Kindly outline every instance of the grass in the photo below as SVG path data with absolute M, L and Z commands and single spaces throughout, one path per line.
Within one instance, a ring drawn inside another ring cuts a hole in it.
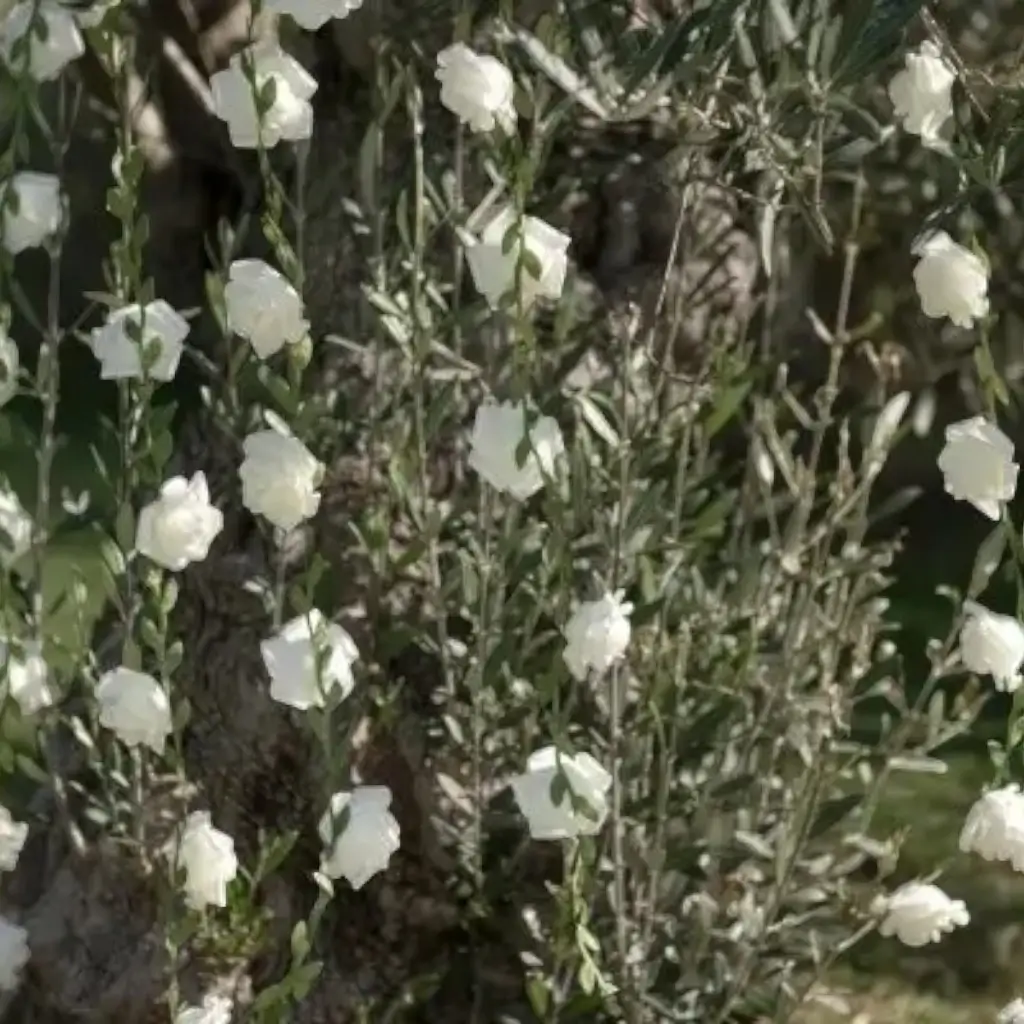
M 895 979 L 873 979 L 857 974 L 845 973 L 834 979 L 828 993 L 829 1002 L 817 1001 L 802 1009 L 794 1020 L 794 1024 L 920 1024 L 994 1024 L 997 1014 L 1006 1001 L 983 997 L 950 999 L 919 991 Z

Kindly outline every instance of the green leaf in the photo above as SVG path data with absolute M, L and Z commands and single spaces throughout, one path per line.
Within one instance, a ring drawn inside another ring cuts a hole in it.
M 848 0 L 849 5 L 843 16 L 843 22 L 836 49 L 836 73 L 833 84 L 849 83 L 859 80 L 886 60 L 899 46 L 904 29 L 924 5 L 924 0 Z
M 752 388 L 752 381 L 747 378 L 729 386 L 721 393 L 715 406 L 710 413 L 705 423 L 705 429 L 708 440 L 717 433 L 734 418 Z
M 861 803 L 861 797 L 857 794 L 848 794 L 824 802 L 818 812 L 810 828 L 809 837 L 813 839 L 825 833 L 838 824 L 855 808 Z

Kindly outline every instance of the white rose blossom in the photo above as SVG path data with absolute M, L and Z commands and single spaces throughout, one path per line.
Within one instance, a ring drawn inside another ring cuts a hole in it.
M 309 324 L 305 318 L 302 300 L 295 288 L 283 275 L 264 261 L 257 259 L 236 260 L 230 265 L 228 282 L 224 292 L 228 324 L 232 331 L 249 340 L 259 359 L 267 359 L 287 344 L 296 344 L 308 336 Z
M 136 540 L 137 550 L 158 564 L 171 571 L 181 571 L 191 564 L 205 559 L 213 541 L 223 528 L 223 513 L 210 504 L 208 487 L 205 474 L 201 471 L 194 474 L 191 480 L 180 476 L 171 478 L 162 485 L 158 498 L 143 508 L 139 516 Z
M 927 235 L 913 246 L 912 254 L 919 258 L 912 274 L 924 314 L 930 318 L 948 318 L 957 327 L 970 328 L 976 320 L 984 318 L 989 310 L 988 288 L 989 268 L 976 253 L 958 244 L 945 231 L 937 231 Z
M 595 834 L 600 830 L 608 814 L 607 793 L 611 785 L 611 776 L 591 755 L 584 753 L 573 755 L 558 752 L 556 746 L 548 746 L 533 753 L 528 760 L 526 772 L 513 778 L 510 782 L 516 802 L 527 821 L 531 837 L 540 840 L 557 840 Z M 556 805 L 551 791 L 562 789 Z M 576 805 L 570 795 L 569 789 L 575 794 Z M 590 809 L 589 814 L 584 811 L 584 806 Z
M 16 822 L 7 808 L 0 805 L 0 872 L 10 872 L 15 869 L 20 855 L 28 835 L 28 824 Z
M 202 1005 L 198 1007 L 186 1006 L 180 1009 L 176 1014 L 174 1024 L 230 1024 L 233 1010 L 233 1003 L 231 999 L 214 993 L 207 993 L 203 999 Z
M 1021 666 L 1024 661 L 1024 626 L 1014 617 L 995 613 L 975 602 L 969 600 L 965 605 L 966 618 L 959 637 L 959 652 L 962 663 L 969 671 L 982 675 L 991 674 L 998 689 L 1011 692 L 1017 689 L 1021 682 Z
M 1012 499 L 1016 490 L 1019 467 L 1013 460 L 1014 448 L 1012 441 L 996 426 L 990 423 L 981 415 L 948 425 L 945 432 L 945 445 L 938 458 L 937 465 L 943 475 L 945 491 L 957 500 L 966 500 L 994 522 L 1000 518 L 1003 505 Z
M 96 688 L 96 695 L 100 708 L 100 724 L 112 730 L 128 746 L 146 745 L 159 755 L 163 753 L 166 741 L 173 728 L 171 708 L 166 694 L 157 681 L 150 675 L 123 666 L 107 672 L 100 678 Z
M 16 493 L 8 487 L 0 485 L 0 566 L 8 568 L 31 548 L 33 528 L 33 519 L 22 505 Z
M 537 217 L 528 216 L 523 218 L 521 226 L 522 234 L 506 251 L 504 243 L 506 235 L 517 222 L 516 212 L 507 206 L 491 218 L 477 241 L 466 248 L 466 258 L 475 285 L 492 309 L 497 309 L 503 297 L 513 292 L 518 279 L 522 309 L 529 310 L 539 298 L 555 300 L 561 296 L 568 267 L 568 248 L 572 239 Z M 526 251 L 536 262 L 536 268 L 520 256 L 524 245 Z
M 337 792 L 331 799 L 329 809 L 319 822 L 319 834 L 324 844 L 321 870 L 331 878 L 345 877 L 353 889 L 359 890 L 374 875 L 386 869 L 393 854 L 400 847 L 400 830 L 398 822 L 390 812 L 391 792 L 386 786 L 359 786 L 350 792 Z M 342 816 L 348 817 L 342 828 Z
M 42 22 L 46 28 L 42 35 L 34 25 L 29 45 L 28 72 L 37 81 L 48 81 L 57 78 L 66 66 L 84 53 L 84 43 L 73 13 L 57 2 L 43 0 L 38 5 L 37 23 Z M 18 53 L 14 52 L 16 43 L 23 38 L 33 22 L 34 0 L 23 0 L 13 6 L 0 24 L 0 54 L 12 73 L 17 74 L 23 65 L 25 57 L 23 48 L 18 47 Z
M 551 417 L 540 417 L 530 426 L 528 446 L 521 464 L 517 457 L 526 438 L 527 410 L 524 403 L 500 402 L 488 398 L 478 407 L 470 440 L 469 465 L 492 487 L 519 500 L 525 500 L 542 488 L 546 479 L 553 475 L 556 463 L 564 453 L 564 442 L 558 423 Z
M 0 662 L 4 667 L 9 695 L 17 702 L 22 715 L 30 716 L 53 704 L 53 696 L 49 686 L 49 668 L 43 656 L 41 643 L 34 641 L 22 642 L 22 652 L 20 656 L 6 643 L 0 643 Z
M 20 364 L 19 350 L 16 343 L 4 333 L 0 332 L 0 407 L 4 406 L 16 396 L 18 391 L 18 379 Z
M 1001 1009 L 996 1019 L 996 1024 L 1024 1024 L 1024 999 L 1017 998 Z
M 952 88 L 956 78 L 955 70 L 942 58 L 940 49 L 930 40 L 923 43 L 919 49 L 906 55 L 904 68 L 892 78 L 888 91 L 897 117 L 901 119 L 906 132 L 920 136 L 926 145 L 935 144 L 940 138 L 942 129 L 953 116 Z
M 939 887 L 929 883 L 911 882 L 900 887 L 884 901 L 884 917 L 879 926 L 879 933 L 884 937 L 895 936 L 907 946 L 920 947 L 932 942 L 939 942 L 943 935 L 969 923 L 969 914 L 963 901 L 949 898 Z
M 463 43 L 455 43 L 438 53 L 435 77 L 441 84 L 440 97 L 442 104 L 475 132 L 490 132 L 498 125 L 507 133 L 514 132 L 517 117 L 514 105 L 514 80 L 508 67 L 495 57 L 478 54 Z
M 237 874 L 238 862 L 231 836 L 213 827 L 209 811 L 195 811 L 188 816 L 176 849 L 176 864 L 186 872 L 184 885 L 186 901 L 192 908 L 201 910 L 208 905 L 223 907 L 227 905 L 227 887 Z
M 238 148 L 275 147 L 281 140 L 291 142 L 309 139 L 312 133 L 313 113 L 310 101 L 317 88 L 317 83 L 298 62 L 274 43 L 260 43 L 232 56 L 229 67 L 212 75 L 210 82 L 215 112 L 227 125 L 232 144 Z M 273 101 L 260 119 L 252 86 L 262 96 L 269 82 L 273 83 Z M 253 82 L 246 71 L 246 64 L 251 61 Z
M 326 697 L 337 689 L 339 702 L 347 698 L 354 688 L 352 665 L 358 658 L 358 650 L 351 636 L 338 624 L 326 622 L 320 610 L 312 609 L 309 613 L 292 619 L 273 637 L 260 643 L 263 660 L 271 679 L 270 694 L 274 700 L 301 710 L 324 706 Z
M 158 299 L 141 307 L 138 303 L 122 307 L 109 313 L 106 322 L 91 332 L 90 346 L 101 367 L 101 379 L 112 380 L 144 377 L 144 365 L 151 379 L 167 383 L 175 377 L 183 350 L 183 343 L 189 332 L 189 324 L 166 301 Z
M 613 594 L 606 594 L 598 600 L 580 603 L 564 629 L 566 641 L 563 657 L 573 676 L 581 682 L 586 679 L 590 671 L 600 674 L 606 672 L 613 664 L 622 659 L 630 641 L 631 627 L 629 616 L 633 609 L 632 604 L 623 601 L 624 591 L 620 590 Z
M 23 968 L 28 962 L 30 955 L 27 930 L 14 923 L 4 916 L 0 915 L 0 991 L 14 991 L 19 987 Z
M 254 514 L 262 515 L 278 528 L 286 532 L 294 529 L 301 523 L 316 514 L 320 503 L 319 485 L 325 468 L 296 437 L 266 428 L 249 435 L 243 443 L 244 458 L 239 470 L 242 487 L 242 502 Z
M 1016 871 L 1024 871 L 1024 798 L 1018 785 L 1008 785 L 987 793 L 977 800 L 968 813 L 959 838 L 959 849 L 966 853 L 975 852 L 986 860 L 1009 862 Z
M 28 249 L 42 246 L 60 230 L 64 209 L 59 180 L 55 175 L 30 171 L 19 171 L 12 176 L 3 193 L 2 242 L 5 249 L 14 256 Z M 6 188 L 10 189 L 12 194 L 10 198 L 6 196 Z
M 299 26 L 308 31 L 317 31 L 331 19 L 341 20 L 362 7 L 364 0 L 267 0 L 266 8 L 279 15 L 285 14 L 290 15 Z

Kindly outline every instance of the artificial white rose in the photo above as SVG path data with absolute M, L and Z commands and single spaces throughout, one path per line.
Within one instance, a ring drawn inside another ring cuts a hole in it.
M 437 68 L 435 76 L 441 85 L 440 97 L 442 104 L 475 132 L 488 132 L 499 126 L 507 133 L 514 131 L 517 117 L 514 105 L 514 80 L 507 66 L 494 57 L 478 54 L 463 43 L 455 43 L 437 54 Z
M 309 31 L 317 31 L 331 19 L 344 19 L 351 13 L 361 8 L 365 0 L 267 0 L 265 8 L 280 15 L 289 14 L 299 26 Z
M 491 486 L 520 500 L 525 500 L 542 488 L 546 479 L 553 475 L 556 463 L 564 451 L 564 441 L 557 423 L 552 417 L 540 417 L 530 426 L 528 446 L 521 464 L 517 458 L 527 436 L 527 411 L 524 403 L 500 402 L 488 398 L 478 407 L 470 440 L 469 464 Z
M 183 349 L 183 342 L 189 332 L 188 323 L 165 300 L 156 300 L 143 307 L 135 303 L 110 312 L 104 325 L 93 329 L 89 345 L 101 366 L 101 379 L 108 380 L 142 378 L 144 364 L 148 369 L 148 375 L 151 379 L 164 382 L 172 380 L 176 373 Z M 142 344 L 135 340 L 141 335 Z
M 243 441 L 244 459 L 239 470 L 242 486 L 242 502 L 251 512 L 264 516 L 275 526 L 284 531 L 290 531 L 317 513 L 320 501 L 319 487 L 324 467 L 296 437 L 265 428 L 250 435 Z
M 0 566 L 8 568 L 31 548 L 34 521 L 22 505 L 15 492 L 9 488 L 0 485 Z
M 84 42 L 73 14 L 59 3 L 45 0 L 38 7 L 36 26 L 43 23 L 43 33 L 35 26 L 29 43 L 28 72 L 35 81 L 54 80 L 68 64 L 84 54 Z M 12 73 L 17 75 L 25 64 L 25 50 L 20 47 L 14 52 L 15 44 L 25 36 L 33 21 L 33 11 L 37 5 L 31 0 L 23 0 L 12 7 L 0 25 L 0 54 Z
M 514 302 L 511 308 L 529 310 L 539 298 L 556 299 L 561 296 L 567 271 L 570 237 L 538 218 L 529 216 L 523 218 L 521 226 L 522 233 L 506 251 L 504 239 L 517 220 L 515 211 L 507 206 L 491 219 L 476 242 L 466 248 L 466 257 L 476 288 L 484 297 L 492 309 L 497 309 L 503 297 L 516 289 L 517 273 L 522 302 Z M 521 258 L 524 242 L 526 251 L 536 261 L 537 267 L 531 267 L 530 261 Z
M 183 1007 L 176 1014 L 174 1024 L 230 1024 L 233 1010 L 233 1002 L 228 998 L 213 993 L 209 993 L 204 996 L 201 1007 Z
M 377 873 L 386 869 L 393 854 L 400 846 L 400 830 L 398 822 L 390 812 L 391 792 L 386 786 L 358 786 L 351 792 L 337 792 L 331 799 L 329 809 L 319 822 L 319 834 L 325 846 L 321 870 L 331 878 L 345 877 L 353 889 L 359 889 Z M 342 827 L 343 814 L 347 819 Z
M 573 676 L 580 681 L 585 680 L 590 672 L 603 673 L 623 657 L 631 637 L 630 615 L 633 609 L 632 603 L 623 602 L 624 590 L 613 594 L 606 594 L 600 599 L 580 604 L 571 617 L 564 630 L 566 641 L 563 657 Z
M 608 814 L 607 793 L 611 785 L 611 776 L 591 755 L 584 753 L 573 755 L 558 752 L 556 746 L 548 746 L 533 753 L 529 758 L 526 772 L 513 778 L 510 783 L 518 806 L 526 818 L 531 836 L 539 840 L 556 840 L 598 833 Z M 552 793 L 553 787 L 559 797 L 556 804 Z
M 199 471 L 189 480 L 180 476 L 172 478 L 163 484 L 158 498 L 141 510 L 137 527 L 136 548 L 144 555 L 170 571 L 184 570 L 188 564 L 205 560 L 213 541 L 223 528 L 223 513 L 211 505 L 205 473 Z
M 0 872 L 9 872 L 15 869 L 20 855 L 28 835 L 28 824 L 16 822 L 6 807 L 0 806 Z
M 239 148 L 273 148 L 280 141 L 297 141 L 311 138 L 314 115 L 310 101 L 317 88 L 317 83 L 299 63 L 274 43 L 262 43 L 251 47 L 232 57 L 228 68 L 215 73 L 210 81 L 215 113 L 226 122 L 232 144 Z M 261 119 L 258 114 L 253 88 L 254 83 L 257 94 L 262 96 L 272 81 L 274 99 Z M 247 61 L 251 61 L 253 81 L 246 72 Z
M 34 641 L 22 642 L 22 652 L 19 657 L 7 643 L 0 643 L 0 663 L 5 667 L 8 692 L 17 703 L 22 714 L 28 717 L 53 704 L 53 698 L 49 685 L 49 670 L 42 653 L 42 644 Z
M 956 78 L 955 70 L 942 58 L 940 49 L 932 41 L 925 41 L 917 51 L 906 54 L 905 68 L 893 77 L 888 90 L 897 117 L 901 119 L 906 132 L 920 136 L 925 144 L 932 144 L 940 138 L 942 128 L 953 116 L 952 88 Z
M 305 318 L 302 299 L 289 281 L 273 267 L 258 259 L 235 260 L 230 266 L 228 282 L 224 292 L 228 324 L 232 331 L 249 340 L 257 356 L 263 360 L 276 353 L 286 344 L 296 344 L 308 336 L 309 324 Z
M 1004 504 L 1013 498 L 1017 484 L 1019 465 L 1013 461 L 1014 449 L 1012 441 L 996 426 L 990 423 L 981 415 L 948 425 L 945 432 L 946 443 L 938 458 L 937 464 L 943 475 L 945 491 L 957 500 L 966 500 L 986 516 L 995 521 L 999 519 Z
M 15 255 L 27 249 L 41 246 L 60 229 L 64 211 L 59 179 L 51 174 L 28 171 L 14 173 L 3 192 L 2 243 L 7 252 Z M 10 188 L 13 204 L 6 195 L 6 187 Z
M 227 905 L 227 887 L 237 874 L 238 862 L 232 837 L 212 826 L 210 813 L 197 810 L 188 816 L 177 846 L 176 864 L 186 872 L 184 885 L 186 901 L 192 908 L 201 910 L 208 905 L 223 907 Z
M 996 1024 L 1024 1024 L 1024 999 L 1017 998 L 1001 1009 L 996 1019 Z
M 100 678 L 95 691 L 100 708 L 100 724 L 112 730 L 128 746 L 146 745 L 159 755 L 163 753 L 167 736 L 171 734 L 173 727 L 171 710 L 167 695 L 156 680 L 150 675 L 123 666 L 107 672 Z
M 1021 682 L 1020 673 L 1021 665 L 1024 660 L 1024 626 L 1014 617 L 995 613 L 971 600 L 964 605 L 967 616 L 960 633 L 959 650 L 961 660 L 967 669 L 980 675 L 991 674 L 998 689 L 1012 692 L 1018 688 Z
M 885 916 L 879 927 L 879 933 L 884 937 L 896 936 L 903 943 L 912 947 L 920 947 L 932 942 L 938 942 L 944 934 L 969 923 L 969 914 L 963 901 L 951 899 L 939 887 L 929 883 L 911 882 L 900 887 L 884 901 Z
M 349 696 L 354 686 L 352 664 L 359 658 L 358 650 L 351 636 L 339 625 L 325 621 L 320 610 L 313 609 L 306 615 L 300 615 L 289 622 L 273 637 L 261 643 L 261 653 L 271 679 L 270 694 L 274 700 L 301 710 L 325 706 L 325 697 L 337 689 L 339 703 Z
M 924 314 L 931 318 L 947 317 L 957 327 L 970 328 L 977 319 L 985 318 L 989 309 L 988 290 L 989 268 L 977 254 L 958 244 L 944 230 L 929 234 L 913 246 L 913 254 L 920 258 L 912 273 Z
M 0 916 L 0 990 L 13 991 L 18 988 L 21 980 L 21 973 L 30 956 L 28 944 L 28 934 L 25 928 L 15 924 L 4 916 Z
M 962 852 L 975 852 L 987 860 L 1010 862 L 1015 870 L 1024 871 L 1024 798 L 1018 785 L 1008 785 L 984 795 L 974 804 L 968 813 L 959 838 L 959 847 Z
M 20 363 L 19 351 L 16 343 L 5 334 L 0 333 L 0 407 L 4 406 L 16 396 L 18 391 L 18 378 Z

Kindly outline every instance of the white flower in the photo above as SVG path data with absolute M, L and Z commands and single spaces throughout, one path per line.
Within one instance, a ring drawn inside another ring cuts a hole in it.
M 319 822 L 319 834 L 325 846 L 321 870 L 331 878 L 345 877 L 353 889 L 360 889 L 371 877 L 387 868 L 391 857 L 400 846 L 400 829 L 397 821 L 390 812 L 391 792 L 386 786 L 358 786 L 351 792 L 337 792 L 331 799 L 329 809 Z M 347 816 L 344 828 L 340 827 L 343 814 Z
M 6 807 L 0 806 L 0 871 L 9 872 L 15 869 L 21 852 L 28 835 L 28 824 L 16 822 Z
M 945 231 L 931 233 L 913 246 L 913 254 L 920 258 L 912 273 L 924 314 L 931 318 L 948 317 L 955 326 L 970 328 L 976 319 L 984 318 L 989 311 L 988 288 L 989 268 L 977 254 L 953 241 Z
M 1003 1008 L 999 1013 L 996 1019 L 996 1024 L 1024 1024 L 1024 999 L 1017 998 Z
M 992 612 L 979 604 L 970 601 L 965 603 L 966 620 L 961 630 L 959 641 L 959 651 L 961 660 L 967 669 L 980 675 L 991 674 L 998 689 L 1009 691 L 1016 690 L 1020 684 L 1020 671 L 1024 656 L 1024 626 L 1013 617 Z
M 16 396 L 18 389 L 18 378 L 20 363 L 19 351 L 16 343 L 4 333 L 0 332 L 0 407 L 5 405 Z
M 188 816 L 177 846 L 176 865 L 185 871 L 185 900 L 192 908 L 201 910 L 207 905 L 222 907 L 227 905 L 227 886 L 236 877 L 238 867 L 233 838 L 212 826 L 210 813 L 197 810 Z
M 22 714 L 26 716 L 33 715 L 40 710 L 53 704 L 53 697 L 49 685 L 49 672 L 47 664 L 42 654 L 42 644 L 32 641 L 22 643 L 22 657 L 17 656 L 7 643 L 0 643 L 0 662 L 5 663 L 8 692 L 17 703 Z
M 44 23 L 43 34 L 37 26 L 30 37 L 28 60 L 28 73 L 37 81 L 55 80 L 67 64 L 84 54 L 84 43 L 73 14 L 58 3 L 44 2 L 38 5 L 38 21 Z M 11 9 L 0 25 L 0 54 L 12 73 L 17 74 L 24 65 L 25 55 L 21 46 L 14 52 L 16 42 L 24 37 L 33 21 L 33 10 L 36 5 L 32 0 L 22 0 Z
M 437 68 L 435 76 L 441 84 L 440 98 L 443 105 L 476 132 L 491 132 L 497 124 L 507 133 L 514 131 L 517 117 L 514 105 L 514 82 L 510 70 L 498 59 L 477 53 L 462 43 L 455 43 L 437 54 Z
M 230 1024 L 233 1008 L 232 1001 L 224 996 L 209 993 L 204 996 L 202 1007 L 193 1007 L 187 1006 L 180 1009 L 176 1015 L 174 1024 Z
M 4 486 L 0 486 L 0 566 L 8 568 L 31 548 L 33 525 L 32 518 L 24 508 L 14 491 Z
M 902 886 L 885 900 L 885 916 L 879 927 L 880 934 L 884 937 L 897 936 L 906 946 L 917 947 L 939 941 L 943 935 L 969 923 L 969 915 L 963 901 L 950 899 L 941 889 L 930 883 L 911 882 Z
M 175 376 L 183 349 L 183 342 L 189 332 L 189 325 L 166 301 L 157 299 L 143 307 L 136 303 L 113 311 L 108 315 L 105 325 L 92 329 L 90 347 L 101 365 L 101 377 L 105 380 L 143 377 L 143 366 L 147 366 L 149 378 L 160 381 L 170 381 Z M 141 334 L 141 344 L 137 339 Z
M 266 9 L 276 13 L 290 15 L 299 26 L 309 31 L 318 31 L 329 19 L 345 19 L 349 14 L 361 8 L 365 0 L 267 0 Z
M 987 422 L 981 415 L 948 425 L 945 432 L 946 442 L 937 463 L 943 475 L 945 491 L 958 500 L 966 500 L 991 520 L 999 520 L 1003 503 L 1012 499 L 1016 489 L 1019 467 L 1013 460 L 1014 450 L 1012 441 L 996 426 Z
M 492 218 L 476 242 L 467 247 L 466 257 L 476 288 L 485 298 L 492 309 L 498 308 L 502 297 L 514 291 L 518 276 L 523 310 L 529 309 L 538 298 L 558 299 L 562 293 L 568 264 L 567 252 L 571 239 L 539 218 L 528 216 L 523 218 L 522 233 L 505 252 L 504 242 L 506 234 L 516 223 L 516 213 L 510 208 L 505 208 Z M 524 243 L 526 251 L 538 265 L 532 268 L 530 261 L 520 258 Z
M 531 426 L 527 443 L 527 411 L 524 403 L 496 402 L 488 398 L 478 408 L 470 441 L 469 465 L 491 486 L 520 500 L 525 500 L 542 488 L 546 478 L 554 474 L 555 464 L 564 451 L 564 442 L 557 423 L 552 417 L 540 417 Z M 517 452 L 526 455 L 519 463 Z
M 320 610 L 313 609 L 306 615 L 301 615 L 291 620 L 273 638 L 261 642 L 261 653 L 271 679 L 270 694 L 273 699 L 301 710 L 325 706 L 325 696 L 337 688 L 340 694 L 338 701 L 346 700 L 355 685 L 351 665 L 358 659 L 358 650 L 352 638 L 340 625 L 326 622 Z
M 275 147 L 279 141 L 297 141 L 311 138 L 313 123 L 313 114 L 310 100 L 317 88 L 317 83 L 299 63 L 274 43 L 265 43 L 251 47 L 232 57 L 228 68 L 215 73 L 210 80 L 215 112 L 226 123 L 233 146 L 240 148 Z M 253 88 L 254 83 L 258 95 L 265 96 L 272 82 L 273 101 L 260 119 L 258 113 Z M 246 71 L 246 63 L 252 60 L 252 83 Z
M 59 179 L 54 175 L 29 171 L 14 173 L 9 182 L 14 202 L 7 197 L 5 188 L 3 196 L 3 217 L 2 238 L 4 249 L 15 255 L 27 249 L 41 246 L 60 229 L 63 216 L 63 207 Z
M 29 959 L 28 934 L 24 928 L 11 922 L 8 918 L 0 915 L 0 990 L 11 991 L 17 989 L 20 983 L 22 970 Z
M 895 109 L 896 116 L 902 120 L 904 129 L 909 133 L 919 135 L 927 145 L 939 139 L 941 130 L 953 115 L 952 88 L 956 78 L 954 70 L 942 59 L 940 49 L 931 41 L 925 41 L 917 52 L 908 53 L 905 59 L 906 67 L 894 76 L 889 86 L 889 95 Z
M 190 481 L 180 476 L 171 478 L 162 485 L 159 497 L 143 508 L 139 516 L 136 541 L 138 551 L 165 568 L 174 571 L 184 570 L 188 564 L 205 560 L 213 541 L 223 528 L 223 513 L 210 504 L 207 482 L 204 472 L 197 472 Z
M 517 804 L 527 820 L 531 837 L 542 840 L 555 840 L 598 833 L 608 813 L 607 792 L 611 784 L 611 775 L 590 755 L 582 752 L 574 756 L 558 752 L 555 746 L 548 746 L 533 753 L 528 760 L 526 773 L 514 777 L 510 782 Z M 556 805 L 552 792 L 553 787 L 559 798 Z M 576 804 L 570 795 L 569 789 L 575 794 Z
M 1010 862 L 1016 871 L 1024 871 L 1024 798 L 1018 785 L 1009 785 L 985 794 L 972 806 L 967 816 L 959 838 L 959 847 L 962 852 L 976 852 L 986 860 Z
M 258 357 L 265 359 L 277 352 L 286 344 L 294 344 L 301 341 L 308 335 L 309 325 L 304 316 L 302 299 L 288 280 L 275 269 L 260 259 L 234 260 L 229 269 L 229 279 L 224 292 L 229 327 L 236 333 L 248 339 Z
M 290 531 L 317 512 L 320 502 L 319 486 L 324 467 L 296 437 L 266 428 L 249 435 L 242 444 L 245 457 L 239 469 L 242 486 L 242 502 L 251 512 L 265 516 L 273 525 L 284 531 Z
M 633 609 L 632 603 L 623 602 L 624 590 L 613 594 L 605 594 L 601 599 L 582 603 L 574 612 L 564 630 L 566 641 L 563 657 L 573 676 L 580 681 L 586 680 L 589 671 L 603 673 L 623 657 L 632 635 L 629 617 Z
M 100 706 L 100 724 L 113 730 L 127 746 L 147 745 L 157 754 L 163 754 L 166 739 L 173 729 L 170 704 L 164 691 L 152 676 L 123 666 L 105 673 L 96 686 L 96 697 Z

